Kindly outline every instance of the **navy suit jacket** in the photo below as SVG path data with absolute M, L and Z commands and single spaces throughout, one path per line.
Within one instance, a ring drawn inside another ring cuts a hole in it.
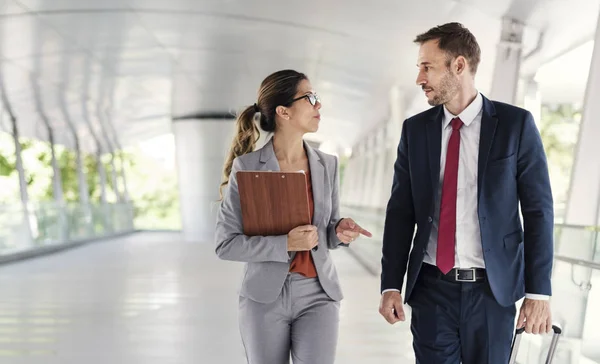
M 478 160 L 478 211 L 482 248 L 490 287 L 498 303 L 505 307 L 513 304 L 527 293 L 551 295 L 551 273 L 553 261 L 553 201 L 546 158 L 540 135 L 530 112 L 514 106 L 483 98 L 483 109 Z M 395 165 L 391 196 L 387 207 L 383 239 L 381 285 L 381 290 L 393 288 L 402 290 L 404 276 L 408 271 L 405 302 L 409 300 L 419 273 L 430 235 L 434 207 L 439 183 L 443 106 L 436 106 L 404 121 Z M 523 225 L 519 213 L 519 202 L 521 209 Z

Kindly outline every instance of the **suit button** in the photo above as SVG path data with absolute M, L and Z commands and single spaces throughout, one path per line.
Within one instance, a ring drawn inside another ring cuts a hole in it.
M 431 216 L 428 217 L 428 222 L 431 223 L 433 222 L 433 220 Z

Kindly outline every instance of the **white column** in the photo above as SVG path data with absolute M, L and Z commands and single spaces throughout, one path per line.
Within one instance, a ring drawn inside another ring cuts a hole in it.
M 413 94 L 406 95 L 399 92 L 397 88 L 392 88 L 390 92 L 390 118 L 385 127 L 385 140 L 384 138 L 385 151 L 383 156 L 384 160 L 384 173 L 382 177 L 382 192 L 379 202 L 382 207 L 387 207 L 391 191 L 394 174 L 394 165 L 397 155 L 397 148 L 401 138 L 402 125 L 406 117 L 406 105 L 409 104 L 408 99 L 414 100 Z
M 524 25 L 516 20 L 509 18 L 504 18 L 502 26 L 501 38 L 497 48 L 496 60 L 490 97 L 495 100 L 513 104 L 515 103 L 521 61 L 522 45 L 522 41 Z
M 532 78 L 525 81 L 524 100 L 523 104 L 524 108 L 532 113 L 535 122 L 539 125 L 541 118 L 542 99 L 541 94 L 538 83 Z
M 123 198 L 126 203 L 128 203 L 131 201 L 128 189 L 126 173 L 126 164 L 125 159 L 123 155 L 124 154 L 124 150 L 120 147 L 120 152 L 121 178 L 123 185 Z
M 70 132 L 74 147 L 74 151 L 76 156 L 76 167 L 78 178 L 79 202 L 83 205 L 87 205 L 89 202 L 89 189 L 86 178 L 83 163 L 84 165 L 80 144 L 80 137 L 77 129 L 71 119 L 68 110 L 64 94 L 61 93 L 59 99 L 60 108 L 64 120 Z
M 375 173 L 375 164 L 377 152 L 376 146 L 377 138 L 376 140 L 377 135 L 371 131 L 365 138 L 365 169 L 362 178 L 363 182 L 362 189 L 362 194 L 360 202 L 360 205 L 367 207 L 371 206 L 375 192 L 376 184 L 374 173 Z
M 75 129 L 72 129 L 72 133 L 73 135 L 75 148 L 76 158 L 76 166 L 78 178 L 79 196 L 79 200 L 82 205 L 87 205 L 89 202 L 89 188 L 87 183 L 86 176 L 84 170 L 84 163 L 80 146 L 79 138 Z M 105 202 L 105 199 L 102 201 Z
M 371 201 L 370 206 L 374 208 L 384 208 L 385 206 L 381 202 L 387 191 L 385 189 L 388 184 L 384 180 L 386 165 L 386 147 L 387 149 L 386 136 L 388 122 L 381 125 L 378 129 L 376 137 L 376 146 L 375 144 L 376 151 L 374 163 L 375 167 L 374 176 L 374 188 Z
M 54 132 L 50 124 L 48 122 L 47 128 L 51 151 L 51 164 L 53 171 L 53 196 L 56 203 L 62 208 L 62 205 L 64 202 L 61 173 L 56 156 L 54 136 Z
M 226 155 L 231 146 L 235 128 L 234 118 L 228 110 L 206 112 L 200 108 L 198 101 L 206 98 L 194 80 L 184 74 L 174 76 L 172 99 L 173 130 L 175 141 L 175 146 L 183 236 L 186 241 L 206 243 L 214 243 L 214 232 L 219 204 L 219 187 L 223 178 L 223 169 Z M 249 103 L 252 102 L 253 95 L 249 95 Z
M 120 190 L 118 182 L 118 177 L 115 160 L 115 152 L 116 154 L 114 147 L 110 146 L 109 147 L 107 147 L 111 149 L 110 157 L 111 177 L 111 179 L 117 204 L 123 202 L 123 197 L 121 193 L 120 194 Z
M 403 120 L 406 118 L 406 106 L 407 102 L 406 100 L 407 96 L 400 91 L 397 86 L 393 86 L 390 91 L 390 117 L 387 128 L 388 128 L 387 135 L 392 140 L 398 143 L 400 139 Z M 426 98 L 421 95 L 424 100 Z
M 600 124 L 597 119 L 600 114 L 600 76 L 600 25 L 596 33 L 596 39 L 588 79 L 584 103 L 584 109 L 580 125 L 579 138 L 577 143 L 565 218 L 567 223 L 573 224 L 592 225 L 600 225 L 600 188 L 600 164 L 597 156 L 600 151 L 600 144 L 598 140 L 600 133 Z
M 195 119 L 193 120 L 182 120 L 173 122 L 173 130 L 175 138 L 176 156 L 178 176 L 183 234 L 186 241 L 212 243 L 214 238 L 214 230 L 219 202 L 219 186 L 222 181 L 224 162 L 233 137 L 234 123 L 232 119 L 215 120 L 211 119 Z
M 20 233 L 23 242 L 22 246 L 27 246 L 32 244 L 38 233 L 34 234 L 30 218 L 29 196 L 28 195 L 27 184 L 25 178 L 25 173 L 22 156 L 22 150 L 19 139 L 19 130 L 17 121 L 12 112 L 6 105 L 8 105 L 7 101 L 5 105 L 7 109 L 11 120 L 13 139 L 15 145 L 16 165 L 16 170 L 17 168 L 19 182 L 23 216 L 23 229 Z
M 341 200 L 343 205 L 352 205 L 353 196 L 356 180 L 356 174 L 357 160 L 355 155 L 356 151 L 354 149 L 352 154 L 348 160 L 345 170 L 344 175 L 345 173 L 344 180 L 342 187 L 342 193 Z
M 600 146 L 598 139 L 600 135 L 600 124 L 597 119 L 600 114 L 600 58 L 600 20 L 596 32 L 594 49 L 588 77 L 584 103 L 584 107 L 572 172 L 565 215 L 565 223 L 576 225 L 600 225 L 600 161 L 598 157 Z M 592 272 L 589 268 L 576 267 L 572 270 L 570 265 L 564 263 L 556 262 L 553 274 L 556 281 L 565 282 L 558 287 L 553 287 L 554 291 L 553 304 L 557 309 L 559 317 L 569 323 L 564 335 L 571 338 L 582 338 L 586 325 L 590 325 L 588 331 L 597 335 L 593 322 L 585 322 L 586 311 L 591 312 L 597 309 L 597 304 L 588 302 L 589 291 L 580 288 L 571 282 L 571 277 L 577 283 L 585 283 L 590 281 Z M 587 260 L 593 260 L 594 252 L 594 244 L 598 244 L 596 232 L 564 228 L 556 245 L 556 253 Z
M 361 140 L 357 147 L 357 163 L 355 181 L 352 201 L 354 206 L 361 206 L 364 192 L 364 184 L 366 168 L 367 164 L 366 151 L 366 140 Z
M 99 183 L 101 191 L 100 200 L 103 205 L 107 204 L 107 195 L 106 191 L 107 181 L 106 171 L 102 159 L 103 156 L 102 151 L 100 144 L 97 144 L 96 158 L 97 160 L 96 166 L 99 176 Z

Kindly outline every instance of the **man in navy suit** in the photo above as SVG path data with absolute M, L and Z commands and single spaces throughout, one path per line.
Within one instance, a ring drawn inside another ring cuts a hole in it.
M 414 40 L 419 46 L 417 85 L 422 88 L 432 108 L 404 121 L 395 165 L 392 192 L 387 208 L 383 240 L 380 314 L 391 324 L 405 320 L 401 293 L 404 277 L 407 272 L 405 302 L 412 308 L 411 327 L 417 364 L 457 363 L 472 364 L 504 364 L 508 362 L 512 337 L 515 328 L 516 302 L 525 296 L 517 324 L 528 333 L 545 333 L 551 330 L 550 294 L 553 257 L 553 202 L 546 158 L 539 132 L 530 113 L 518 107 L 489 100 L 476 90 L 474 79 L 480 59 L 480 49 L 474 35 L 459 23 L 449 23 L 431 29 Z

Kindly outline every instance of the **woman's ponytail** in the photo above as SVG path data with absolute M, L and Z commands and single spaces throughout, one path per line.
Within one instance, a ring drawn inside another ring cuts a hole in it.
M 219 189 L 220 197 L 221 201 L 223 197 L 222 190 L 228 184 L 234 159 L 242 155 L 249 153 L 253 151 L 260 136 L 260 132 L 255 122 L 255 116 L 257 112 L 257 105 L 253 105 L 246 108 L 238 117 L 236 121 L 236 134 L 234 138 L 224 166 L 223 175 L 223 180 Z

